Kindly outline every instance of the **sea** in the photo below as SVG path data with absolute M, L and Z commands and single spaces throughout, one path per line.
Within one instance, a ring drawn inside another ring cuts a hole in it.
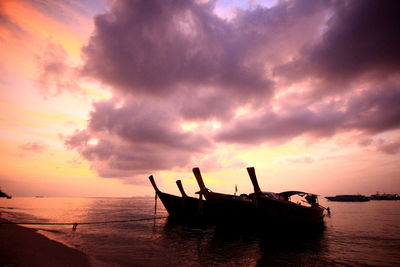
M 50 223 L 77 222 L 78 226 L 74 231 L 71 225 L 22 225 L 35 229 L 44 236 L 86 253 L 93 261 L 95 266 L 400 266 L 400 201 L 340 202 L 331 202 L 320 199 L 320 204 L 331 209 L 331 214 L 324 217 L 325 229 L 314 232 L 300 228 L 288 229 L 267 229 L 263 231 L 256 230 L 251 227 L 226 227 L 222 225 L 196 225 L 170 221 L 160 199 L 155 206 L 155 197 L 131 198 L 23 198 L 15 197 L 11 199 L 0 199 L 0 216 L 12 222 L 33 222 Z M 78 224 L 85 222 L 97 222 L 94 224 Z

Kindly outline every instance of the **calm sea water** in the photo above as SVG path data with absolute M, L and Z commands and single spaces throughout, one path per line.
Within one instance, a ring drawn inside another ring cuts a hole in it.
M 283 231 L 277 232 L 270 228 L 269 234 L 256 231 L 242 231 L 212 226 L 204 227 L 183 225 L 170 222 L 165 219 L 109 224 L 79 225 L 76 231 L 72 231 L 70 226 L 31 226 L 47 237 L 83 251 L 96 261 L 95 265 L 114 266 L 284 266 L 400 266 L 400 201 L 374 201 L 359 203 L 326 202 L 322 200 L 320 204 L 331 207 L 332 215 L 325 218 L 326 230 L 315 233 L 303 232 L 303 229 L 294 229 L 300 233 L 294 236 Z M 154 198 L 14 198 L 10 200 L 0 198 L 0 207 L 1 217 L 16 222 L 26 221 L 37 222 L 84 222 L 139 219 L 152 217 L 154 210 Z M 167 214 L 161 203 L 158 201 L 157 216 L 166 216 Z

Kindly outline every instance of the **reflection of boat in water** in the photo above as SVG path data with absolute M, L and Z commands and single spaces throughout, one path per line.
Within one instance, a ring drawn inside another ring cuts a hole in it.
M 185 257 L 180 260 L 180 265 L 187 266 L 214 266 L 216 265 L 225 266 L 319 266 L 324 265 L 324 254 L 328 246 L 323 229 L 319 228 L 308 229 L 296 227 L 275 228 L 265 224 L 256 226 L 253 220 L 243 227 L 230 227 L 227 223 L 214 225 L 210 227 L 184 227 L 178 222 L 167 220 L 161 233 L 164 241 L 174 244 L 174 251 L 179 251 L 178 248 L 182 245 L 186 254 L 193 253 L 191 257 Z
M 400 200 L 400 195 L 398 194 L 379 194 L 378 192 L 375 194 L 370 196 L 370 199 L 373 200 Z
M 346 202 L 364 202 L 369 201 L 371 200 L 367 197 L 363 195 L 335 195 L 337 196 L 324 197 L 327 199 L 331 201 Z
M 180 219 L 185 219 L 189 220 L 206 218 L 209 216 L 210 210 L 205 200 L 188 197 L 183 188 L 182 184 L 180 180 L 176 181 L 178 187 L 180 191 L 182 196 L 177 196 L 160 191 L 155 182 L 153 176 L 150 176 L 149 179 L 157 195 L 160 199 L 168 213 L 171 218 Z
M 246 220 L 255 219 L 260 222 L 280 225 L 281 224 L 300 224 L 303 226 L 308 226 L 323 225 L 323 212 L 324 208 L 318 204 L 317 195 L 299 191 L 287 191 L 279 193 L 265 192 L 261 191 L 256 177 L 254 168 L 247 168 L 254 188 L 254 193 L 247 195 L 236 196 L 212 192 L 205 186 L 199 169 L 194 167 L 193 171 L 200 188 L 200 193 L 204 195 L 207 201 L 210 205 L 215 206 L 221 216 L 225 218 L 234 218 L 241 217 Z M 304 198 L 303 204 L 290 201 L 290 198 L 295 195 Z
M 0 197 L 4 197 L 8 199 L 11 199 L 12 197 L 12 196 L 7 194 L 0 189 Z

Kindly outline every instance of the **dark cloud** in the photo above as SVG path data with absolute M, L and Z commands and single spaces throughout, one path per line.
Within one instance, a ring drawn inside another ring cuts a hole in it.
M 202 120 L 214 117 L 225 119 L 232 117 L 233 111 L 239 105 L 251 104 L 256 106 L 266 103 L 274 91 L 274 84 L 268 77 L 268 69 L 272 66 L 297 50 L 299 45 L 307 41 L 313 34 L 323 16 L 319 11 L 324 7 L 323 1 L 303 1 L 283 2 L 272 9 L 260 8 L 239 12 L 235 18 L 229 21 L 220 18 L 213 13 L 214 2 L 200 4 L 195 1 L 163 1 L 116 1 L 109 12 L 95 17 L 96 30 L 89 43 L 83 50 L 85 60 L 84 75 L 93 77 L 113 86 L 116 90 L 142 97 L 173 97 L 172 101 L 180 105 L 182 114 L 185 118 Z
M 370 134 L 375 134 L 390 130 L 397 129 L 400 127 L 400 83 L 397 82 L 393 84 L 381 85 L 381 88 L 370 88 L 362 93 L 351 98 L 350 99 L 347 105 L 348 107 L 346 113 L 346 122 L 343 126 L 344 129 L 357 129 Z
M 343 119 L 343 115 L 340 111 L 335 113 L 329 112 L 315 112 L 307 108 L 296 107 L 286 114 L 280 114 L 268 111 L 255 116 L 250 116 L 236 120 L 230 125 L 226 127 L 217 135 L 216 139 L 222 142 L 233 143 L 256 144 L 267 142 L 275 144 L 283 143 L 301 135 L 306 134 L 319 137 L 329 137 L 335 134 L 337 125 L 342 123 Z
M 399 141 L 395 142 L 389 142 L 381 141 L 377 146 L 378 151 L 380 151 L 387 154 L 394 155 L 400 152 L 400 143 Z
M 212 13 L 212 4 L 197 4 L 193 1 L 116 1 L 112 8 L 111 12 L 97 16 L 95 20 L 96 31 L 89 44 L 83 50 L 86 57 L 85 73 L 96 77 L 107 83 L 134 93 L 155 94 L 165 94 L 177 89 L 182 86 L 216 86 L 223 85 L 234 90 L 244 86 L 250 89 L 259 90 L 269 90 L 269 85 L 260 70 L 244 64 L 241 59 L 243 53 L 235 42 L 229 24 Z
M 356 143 L 360 146 L 365 147 L 371 145 L 373 143 L 373 139 L 372 138 L 368 138 L 364 137 L 362 138 Z
M 367 1 L 281 1 L 272 8 L 255 7 L 250 10 L 239 10 L 229 21 L 214 14 L 214 1 L 209 2 L 170 0 L 114 1 L 108 12 L 95 16 L 95 30 L 87 45 L 83 49 L 84 64 L 80 70 L 81 75 L 109 85 L 115 98 L 94 104 L 87 127 L 64 139 L 67 146 L 78 151 L 81 155 L 92 163 L 92 167 L 103 177 L 126 177 L 158 171 L 192 166 L 194 160 L 202 160 L 207 166 L 218 167 L 218 162 L 213 162 L 217 142 L 259 145 L 265 142 L 275 144 L 283 143 L 300 136 L 318 139 L 331 137 L 338 133 L 353 131 L 366 138 L 382 132 L 399 128 L 400 106 L 399 80 L 397 76 L 399 60 L 398 49 L 399 39 L 396 26 L 398 9 L 394 8 L 395 2 Z M 207 124 L 212 120 L 220 123 L 220 129 L 211 131 L 183 131 L 180 124 L 188 122 Z M 48 74 L 64 72 L 62 54 L 42 66 Z M 342 92 L 333 97 L 314 92 Z M 237 116 L 238 107 L 250 111 L 245 115 Z M 287 88 L 287 82 L 292 82 L 293 88 Z
M 355 130 L 367 134 L 375 134 L 390 130 L 397 129 L 400 127 L 400 86 L 397 84 L 389 84 L 380 88 L 371 88 L 360 93 L 354 95 L 344 102 L 339 103 L 331 102 L 323 105 L 319 105 L 318 108 L 306 106 L 289 107 L 285 107 L 285 111 L 278 112 L 273 112 L 267 111 L 254 116 L 250 115 L 242 119 L 236 120 L 228 127 L 226 127 L 217 135 L 217 140 L 232 143 L 240 143 L 255 144 L 263 142 L 275 143 L 286 142 L 294 138 L 302 135 L 306 135 L 314 137 L 330 137 L 339 132 Z
M 94 105 L 94 110 L 91 114 L 87 129 L 79 131 L 64 139 L 67 146 L 72 149 L 76 149 L 83 157 L 92 162 L 94 168 L 103 177 L 126 177 L 137 174 L 143 174 L 152 171 L 165 170 L 186 166 L 196 154 L 203 153 L 212 148 L 210 141 L 201 135 L 183 131 L 180 126 L 175 113 L 166 106 L 159 103 L 142 102 L 133 100 L 126 100 L 122 106 L 116 106 L 115 101 L 111 100 L 99 102 Z
M 332 5 L 331 16 L 327 22 L 320 42 L 303 47 L 302 53 L 289 63 L 276 67 L 275 72 L 284 79 L 288 79 L 293 81 L 313 77 L 332 84 L 328 88 L 325 84 L 320 90 L 344 91 L 350 89 L 346 84 L 363 75 L 369 74 L 375 79 L 385 79 L 393 73 L 399 73 L 400 65 L 400 29 L 398 25 L 398 19 L 400 15 L 400 2 L 393 0 L 389 1 L 358 0 L 354 1 L 337 1 Z
M 19 146 L 22 150 L 34 152 L 39 153 L 43 152 L 46 147 L 46 146 L 43 142 L 39 141 L 31 141 L 33 142 L 28 142 Z

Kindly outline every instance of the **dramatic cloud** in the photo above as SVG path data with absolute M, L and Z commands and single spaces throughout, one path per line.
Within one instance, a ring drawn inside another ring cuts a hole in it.
M 260 69 L 245 65 L 242 58 L 246 52 L 246 47 L 241 48 L 240 43 L 234 37 L 228 24 L 213 14 L 211 4 L 197 4 L 192 1 L 117 1 L 110 12 L 95 18 L 96 32 L 89 44 L 84 50 L 86 58 L 85 72 L 119 88 L 135 93 L 152 94 L 167 94 L 181 87 L 193 86 L 226 86 L 228 90 L 243 90 L 243 86 L 255 90 L 269 90 L 269 85 Z
M 33 142 L 28 142 L 24 144 L 20 145 L 20 149 L 27 151 L 29 151 L 39 153 L 43 152 L 43 151 L 46 147 L 46 146 L 43 142 L 39 141 L 31 141 Z
M 92 167 L 103 177 L 126 177 L 161 170 L 193 166 L 193 160 L 201 158 L 205 162 L 213 161 L 218 143 L 257 145 L 262 143 L 281 144 L 298 137 L 318 140 L 353 131 L 363 138 L 359 143 L 366 145 L 373 135 L 400 128 L 400 75 L 399 70 L 400 64 L 397 2 L 366 1 L 282 1 L 270 8 L 257 6 L 246 10 L 239 10 L 227 20 L 215 14 L 216 2 L 165 0 L 133 1 L 114 1 L 108 11 L 95 17 L 95 31 L 82 51 L 85 63 L 80 70 L 81 75 L 110 86 L 114 97 L 106 101 L 95 103 L 87 127 L 66 138 L 65 143 L 92 163 Z M 50 57 L 53 61 L 44 61 L 44 83 L 55 74 L 65 72 L 61 54 Z M 396 145 L 386 144 L 390 147 L 385 151 L 396 151 Z M 64 87 L 63 82 L 55 81 L 57 87 Z
M 311 76 L 332 84 L 329 89 L 336 91 L 344 91 L 350 89 L 346 84 L 362 75 L 369 74 L 375 79 L 384 79 L 400 70 L 400 30 L 397 26 L 400 13 L 400 2 L 393 0 L 384 2 L 369 0 L 358 0 L 354 1 L 337 1 L 332 7 L 331 15 L 325 26 L 326 28 L 320 42 L 314 45 L 306 46 L 301 53 L 292 61 L 276 68 L 275 72 L 285 79 L 289 79 L 293 81 L 303 79 Z M 326 90 L 326 85 L 319 89 Z
M 297 1 L 292 3 L 285 2 L 270 10 L 259 7 L 251 11 L 241 11 L 230 21 L 224 20 L 213 13 L 214 2 L 201 4 L 194 1 L 166 1 L 116 1 L 109 12 L 95 17 L 96 30 L 89 43 L 83 50 L 86 61 L 83 71 L 85 75 L 93 77 L 113 86 L 116 90 L 142 97 L 167 97 L 181 106 L 182 115 L 188 119 L 207 119 L 211 117 L 226 119 L 232 116 L 235 108 L 244 104 L 257 105 L 265 104 L 274 91 L 273 83 L 268 76 L 268 71 L 276 62 L 280 62 L 298 50 L 299 46 L 311 38 L 323 18 L 323 13 L 316 12 L 323 8 L 322 2 Z
M 370 88 L 343 101 L 335 102 L 313 106 L 305 106 L 287 107 L 284 111 L 276 112 L 266 111 L 256 115 L 246 116 L 240 119 L 236 120 L 230 125 L 226 127 L 218 134 L 217 140 L 226 142 L 255 144 L 264 142 L 277 143 L 286 142 L 296 137 L 303 135 L 307 135 L 317 137 L 328 137 L 333 136 L 337 132 L 350 131 L 354 130 L 368 134 L 375 134 L 390 130 L 397 129 L 400 127 L 400 87 L 396 84 L 390 84 L 380 88 Z
M 94 105 L 95 110 L 91 114 L 87 129 L 75 132 L 75 134 L 65 139 L 66 145 L 79 151 L 83 157 L 93 162 L 93 166 L 103 177 L 125 177 L 135 174 L 142 174 L 151 171 L 165 170 L 184 166 L 189 163 L 192 157 L 199 153 L 203 153 L 212 148 L 212 144 L 203 136 L 183 131 L 180 126 L 173 111 L 169 111 L 167 106 L 160 105 L 151 105 L 149 102 L 145 103 L 132 100 L 126 102 L 121 106 L 116 106 L 113 100 L 99 102 Z

